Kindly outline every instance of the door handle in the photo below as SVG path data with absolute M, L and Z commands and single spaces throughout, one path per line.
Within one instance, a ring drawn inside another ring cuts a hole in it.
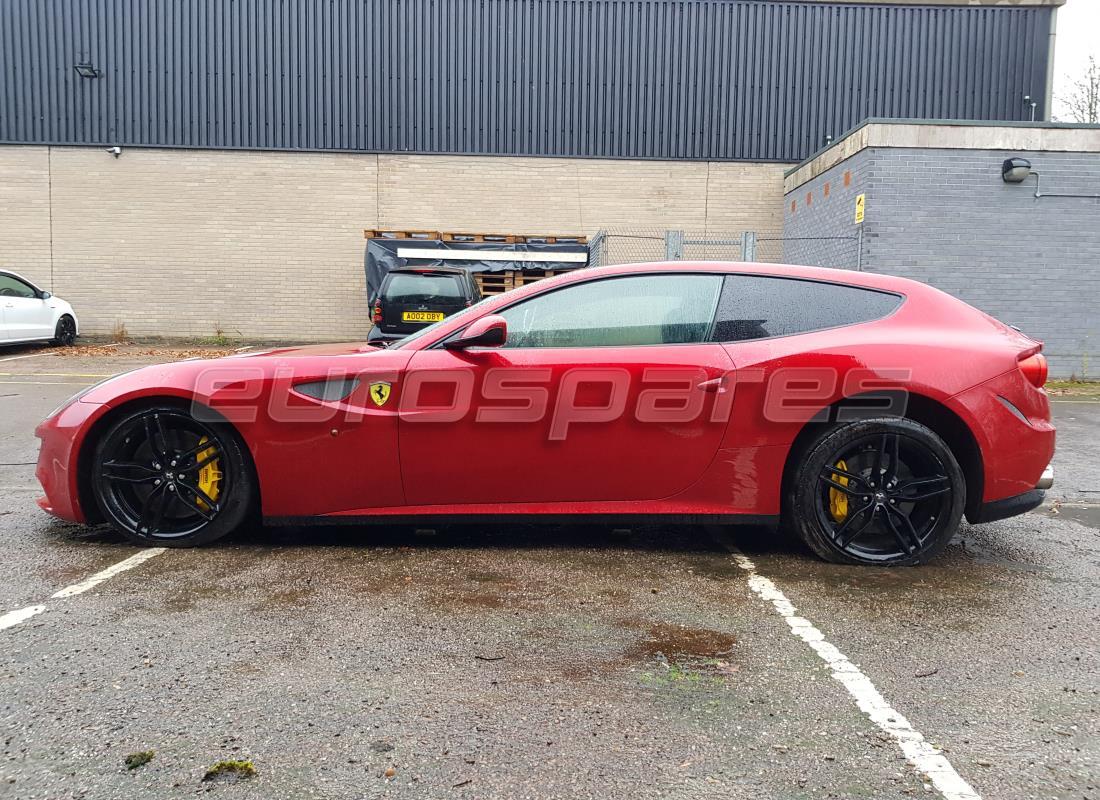
M 714 393 L 720 393 L 725 391 L 724 385 L 725 379 L 724 375 L 716 378 L 704 381 L 698 384 L 697 387 L 698 388 L 705 392 Z

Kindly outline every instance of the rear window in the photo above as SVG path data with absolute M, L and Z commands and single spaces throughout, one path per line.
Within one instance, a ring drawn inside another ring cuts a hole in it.
M 725 279 L 716 317 L 713 341 L 731 342 L 790 335 L 871 321 L 888 316 L 901 304 L 902 298 L 895 294 L 858 287 L 813 281 L 763 276 L 728 275 Z
M 388 281 L 382 293 L 385 298 L 398 301 L 424 303 L 435 301 L 460 299 L 464 297 L 458 275 L 444 275 L 397 273 L 391 273 L 388 277 Z

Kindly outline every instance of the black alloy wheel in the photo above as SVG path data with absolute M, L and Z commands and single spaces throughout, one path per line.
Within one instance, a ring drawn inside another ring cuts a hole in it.
M 92 487 L 103 516 L 132 541 L 143 545 L 192 546 L 213 541 L 237 528 L 248 514 L 254 490 L 253 475 L 238 437 L 228 425 L 201 421 L 180 407 L 162 406 L 137 410 L 118 420 L 97 443 L 92 474 Z
M 941 552 L 957 529 L 965 506 L 965 481 L 956 459 L 944 442 L 931 430 L 910 420 L 901 418 L 858 421 L 831 430 L 812 447 L 794 477 L 788 504 L 801 538 L 817 553 L 828 560 L 842 563 L 889 566 L 921 563 Z
M 54 343 L 61 346 L 71 346 L 75 344 L 77 334 L 75 321 L 71 316 L 65 315 L 58 320 L 55 329 L 55 336 L 53 340 Z

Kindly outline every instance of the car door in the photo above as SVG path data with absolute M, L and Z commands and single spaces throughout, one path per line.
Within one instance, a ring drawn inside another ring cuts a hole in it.
M 538 503 L 653 500 L 673 495 L 696 481 L 712 460 L 722 439 L 729 413 L 718 408 L 725 398 L 723 382 L 733 363 L 721 345 L 707 342 L 721 285 L 721 275 L 680 273 L 616 276 L 571 284 L 535 295 L 499 312 L 509 323 L 508 341 L 503 347 L 451 351 L 439 345 L 414 353 L 404 379 L 399 427 L 399 444 L 406 499 L 410 505 L 482 503 Z
M 6 273 L 0 275 L 0 312 L 3 316 L 3 325 L 6 332 L 6 339 L 12 341 L 48 338 L 52 336 L 52 311 L 31 285 L 15 276 Z

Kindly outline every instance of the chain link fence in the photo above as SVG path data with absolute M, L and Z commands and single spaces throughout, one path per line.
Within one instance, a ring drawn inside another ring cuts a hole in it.
M 677 230 L 638 229 L 613 229 L 601 231 L 589 241 L 589 264 L 593 266 L 673 260 L 734 261 L 781 263 L 857 270 L 861 269 L 861 241 L 858 236 L 838 237 L 785 237 L 782 232 L 756 231 L 743 231 L 735 233 L 696 232 Z

